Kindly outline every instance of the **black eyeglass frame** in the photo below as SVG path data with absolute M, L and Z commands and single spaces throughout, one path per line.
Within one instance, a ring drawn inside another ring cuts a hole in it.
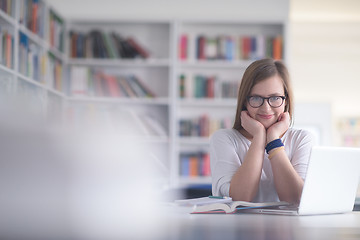
M 256 108 L 257 108 L 261 107 L 264 103 L 265 99 L 266 99 L 270 107 L 275 108 L 281 107 L 283 105 L 286 98 L 286 96 L 277 96 L 263 97 L 259 96 L 255 95 L 257 96 L 249 96 L 247 97 L 247 101 L 251 107 Z M 255 107 L 250 104 L 250 98 L 252 98 L 253 97 L 258 97 L 262 99 L 262 102 L 259 106 Z M 274 98 L 275 97 L 280 97 L 282 100 L 281 104 L 278 106 L 274 107 L 270 102 L 270 98 Z

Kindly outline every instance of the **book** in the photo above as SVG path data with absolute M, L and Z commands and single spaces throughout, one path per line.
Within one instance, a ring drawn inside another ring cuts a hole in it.
M 193 206 L 191 207 L 200 206 L 206 206 L 214 204 L 224 204 L 233 202 L 231 197 L 210 196 L 209 196 L 207 197 L 194 198 L 188 199 L 182 199 L 173 201 L 176 202 L 174 203 L 180 206 Z
M 191 213 L 193 214 L 208 213 L 223 213 L 230 214 L 238 212 L 240 210 L 255 208 L 262 208 L 278 206 L 283 206 L 290 205 L 290 203 L 282 201 L 278 202 L 266 202 L 258 203 L 243 201 L 230 201 L 232 202 L 216 203 L 200 205 L 196 205 Z

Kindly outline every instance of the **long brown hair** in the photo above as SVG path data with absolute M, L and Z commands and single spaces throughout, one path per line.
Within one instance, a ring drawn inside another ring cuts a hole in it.
M 292 123 L 293 107 L 293 99 L 292 88 L 289 75 L 287 68 L 282 61 L 267 58 L 265 59 L 257 60 L 250 64 L 245 71 L 242 78 L 238 93 L 237 106 L 235 121 L 233 127 L 234 129 L 239 130 L 243 129 L 241 122 L 241 111 L 246 110 L 246 104 L 247 98 L 250 93 L 253 86 L 262 81 L 276 75 L 279 75 L 283 83 L 286 98 L 285 103 L 285 111 L 289 112 L 290 118 Z

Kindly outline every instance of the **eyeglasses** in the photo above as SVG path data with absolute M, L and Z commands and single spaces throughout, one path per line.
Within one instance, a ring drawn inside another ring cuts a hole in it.
M 286 98 L 285 96 L 273 96 L 265 98 L 266 97 L 256 96 L 249 96 L 248 95 L 247 100 L 250 106 L 254 108 L 258 108 L 262 106 L 264 104 L 264 100 L 266 99 L 269 105 L 274 108 L 277 108 L 281 106 Z

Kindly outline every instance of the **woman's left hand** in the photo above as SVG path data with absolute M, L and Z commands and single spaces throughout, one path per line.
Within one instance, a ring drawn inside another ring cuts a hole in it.
M 286 132 L 290 125 L 290 116 L 288 112 L 285 112 L 281 114 L 280 115 L 277 122 L 270 126 L 267 130 L 267 143 L 273 140 L 277 139 Z

